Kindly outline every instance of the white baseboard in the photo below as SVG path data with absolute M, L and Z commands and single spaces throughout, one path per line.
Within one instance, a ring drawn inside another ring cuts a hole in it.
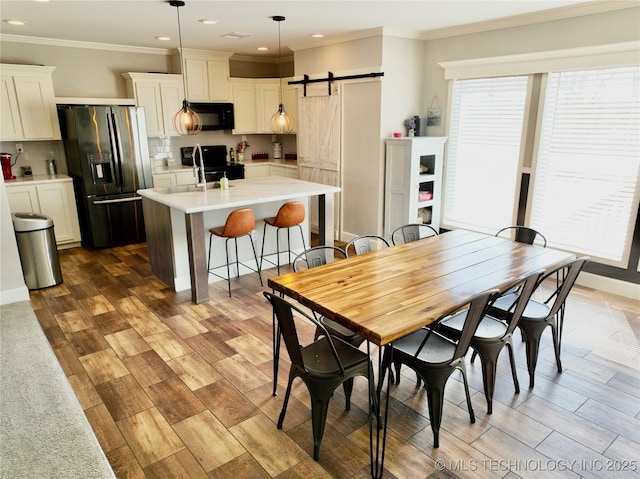
M 613 294 L 638 300 L 640 299 L 640 285 L 616 279 L 589 273 L 582 271 L 577 279 L 576 284 Z
M 0 305 L 3 305 L 23 301 L 30 301 L 29 290 L 25 285 L 24 287 L 17 288 L 9 290 L 0 291 Z

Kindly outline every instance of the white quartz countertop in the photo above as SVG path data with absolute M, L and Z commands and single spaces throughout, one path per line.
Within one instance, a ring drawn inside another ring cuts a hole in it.
M 18 177 L 13 180 L 4 180 L 6 187 L 15 186 L 22 186 L 34 184 L 39 184 L 51 182 L 65 182 L 72 181 L 72 178 L 66 175 L 60 174 L 55 175 L 38 175 L 22 177 Z
M 200 189 L 196 191 L 190 186 L 138 190 L 138 194 L 143 197 L 189 214 L 228 208 L 238 208 L 263 203 L 327 194 L 332 194 L 341 191 L 339 187 L 309 182 L 301 180 L 275 176 L 236 180 L 229 180 L 229 189 L 208 189 L 205 193 Z

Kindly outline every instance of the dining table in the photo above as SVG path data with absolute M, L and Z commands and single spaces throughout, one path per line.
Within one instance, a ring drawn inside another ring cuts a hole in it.
M 453 307 L 474 295 L 490 289 L 503 289 L 524 274 L 543 269 L 548 270 L 576 258 L 572 253 L 512 241 L 508 239 L 466 230 L 452 230 L 439 235 L 335 261 L 310 269 L 270 278 L 267 283 L 270 287 L 316 312 L 357 333 L 367 340 L 367 349 L 372 344 L 378 345 L 378 356 L 386 345 L 432 323 Z M 376 445 L 371 447 L 372 460 L 371 477 L 383 477 L 388 403 L 384 415 L 377 416 L 384 424 L 377 428 Z M 389 397 L 389 383 L 387 383 L 387 402 Z M 391 375 L 382 375 L 379 369 L 378 378 Z

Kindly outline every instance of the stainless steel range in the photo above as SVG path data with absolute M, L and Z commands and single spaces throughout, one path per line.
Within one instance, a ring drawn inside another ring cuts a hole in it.
M 227 147 L 224 145 L 211 145 L 209 146 L 201 146 L 203 157 L 203 163 L 207 182 L 216 181 L 223 177 L 226 172 L 226 177 L 230 179 L 244 179 L 244 165 L 239 163 L 232 163 L 227 161 Z M 182 165 L 193 166 L 193 147 L 181 147 Z

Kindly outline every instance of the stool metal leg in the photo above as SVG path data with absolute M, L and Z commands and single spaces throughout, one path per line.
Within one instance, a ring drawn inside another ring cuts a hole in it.
M 259 266 L 258 261 L 258 260 L 254 244 L 252 239 L 250 235 L 247 235 L 249 240 L 250 241 L 256 263 L 257 270 L 259 277 L 261 285 L 262 287 L 263 285 L 264 287 L 263 282 L 261 275 L 261 263 Z

